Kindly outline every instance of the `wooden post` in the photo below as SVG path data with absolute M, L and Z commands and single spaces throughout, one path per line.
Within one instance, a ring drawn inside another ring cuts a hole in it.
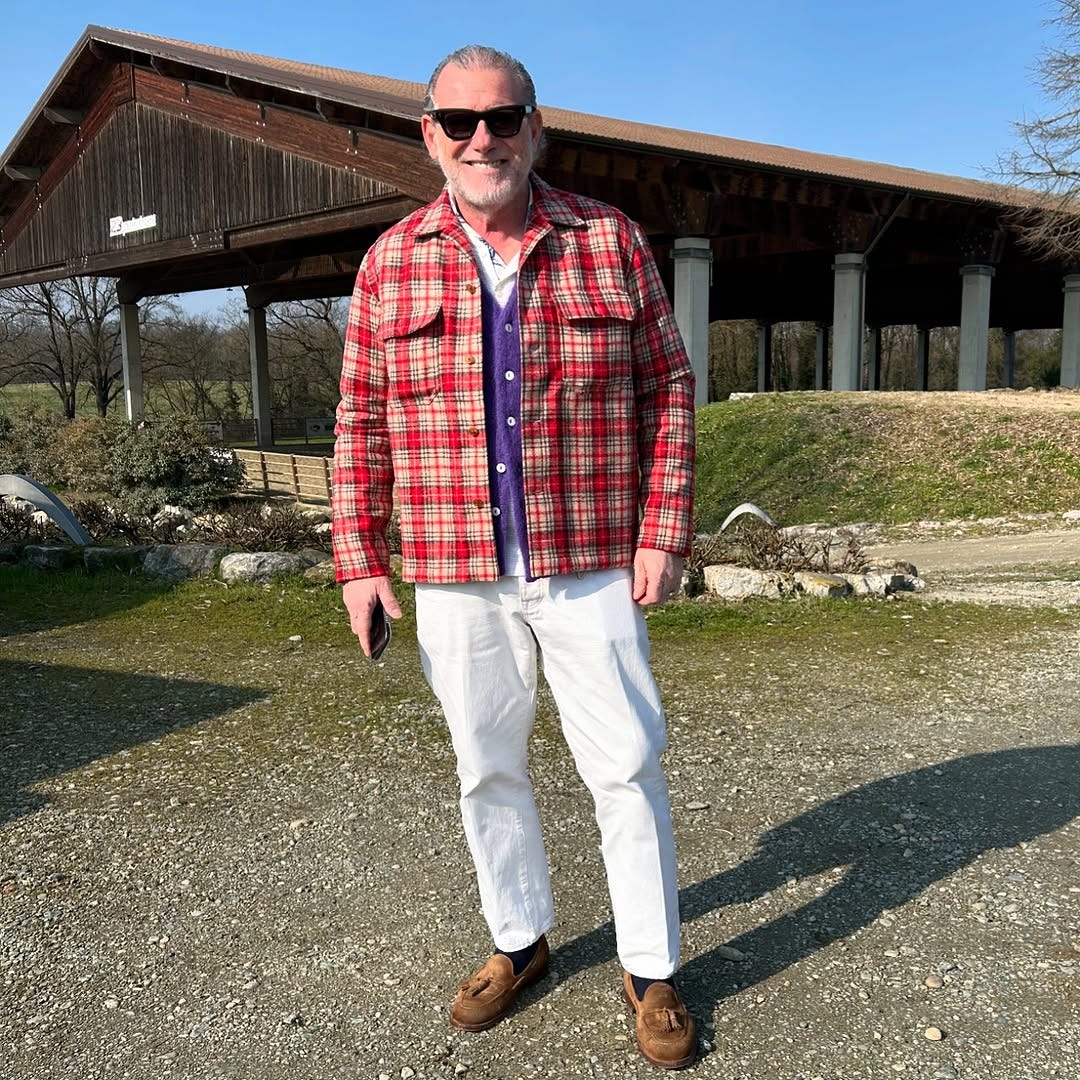
M 293 480 L 293 490 L 296 501 L 301 501 L 301 493 L 298 469 L 296 455 L 290 454 L 290 458 Z
M 328 504 L 331 504 L 331 474 L 330 459 L 324 456 L 322 459 L 323 463 L 323 473 L 325 497 Z

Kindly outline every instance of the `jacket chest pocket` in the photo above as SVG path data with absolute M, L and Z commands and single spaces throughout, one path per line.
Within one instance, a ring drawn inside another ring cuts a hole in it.
M 442 380 L 442 351 L 445 340 L 443 312 L 440 303 L 429 306 L 408 306 L 400 301 L 384 305 L 382 321 L 376 336 L 384 349 L 388 383 L 388 404 L 401 407 L 410 402 L 429 400 L 440 392 Z
M 633 304 L 625 293 L 614 290 L 607 290 L 593 295 L 561 296 L 556 300 L 559 316 L 559 342 L 563 381 L 572 389 L 586 391 L 595 387 L 609 387 L 613 384 L 629 384 L 632 377 L 632 342 L 635 314 Z

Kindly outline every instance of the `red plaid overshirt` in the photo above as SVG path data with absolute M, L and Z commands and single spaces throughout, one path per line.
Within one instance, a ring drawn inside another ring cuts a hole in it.
M 694 458 L 694 375 L 647 242 L 639 227 L 608 205 L 551 188 L 533 175 L 533 204 L 519 256 L 518 293 L 521 358 L 521 430 L 526 523 L 531 572 L 538 577 L 631 564 L 636 545 L 686 554 L 691 544 Z M 360 268 L 350 307 L 338 409 L 333 492 L 335 560 L 339 582 L 390 572 L 385 530 L 397 493 L 405 580 L 445 583 L 498 578 L 483 402 L 481 287 L 470 244 L 445 193 L 391 228 L 374 243 Z

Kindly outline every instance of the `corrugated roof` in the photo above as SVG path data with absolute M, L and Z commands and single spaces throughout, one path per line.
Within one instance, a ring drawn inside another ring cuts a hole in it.
M 554 108 L 544 106 L 544 120 L 550 132 L 655 152 L 685 155 L 712 161 L 869 185 L 955 199 L 1012 203 L 1020 193 L 990 183 L 903 167 Z M 248 53 L 123 30 L 89 26 L 0 162 L 2 166 L 42 111 L 65 74 L 92 41 L 128 49 L 281 88 L 407 118 L 419 117 L 424 88 L 420 83 Z

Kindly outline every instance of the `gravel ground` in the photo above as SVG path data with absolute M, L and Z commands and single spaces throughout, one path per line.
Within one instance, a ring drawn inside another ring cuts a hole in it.
M 128 1078 L 401 1078 L 645 1077 L 657 1074 L 634 1052 L 632 1025 L 617 996 L 619 976 L 592 811 L 544 696 L 532 756 L 558 901 L 552 972 L 501 1026 L 476 1036 L 451 1032 L 444 1014 L 455 985 L 484 955 L 486 939 L 457 812 L 452 758 L 434 702 L 414 682 L 415 653 L 403 632 L 379 675 L 343 648 L 207 649 L 197 664 L 173 658 L 165 640 L 118 643 L 98 622 L 11 635 L 0 650 L 6 717 L 0 724 L 0 1069 L 5 1080 Z M 895 1076 L 971 1080 L 1075 1078 L 1080 1057 L 1080 715 L 1080 613 L 983 610 L 911 600 L 879 607 L 901 628 L 886 639 L 853 626 L 827 639 L 659 635 L 655 660 L 670 718 L 668 767 L 676 819 L 685 928 L 682 988 L 702 1027 L 702 1057 L 688 1074 L 727 1080 L 833 1080 Z

